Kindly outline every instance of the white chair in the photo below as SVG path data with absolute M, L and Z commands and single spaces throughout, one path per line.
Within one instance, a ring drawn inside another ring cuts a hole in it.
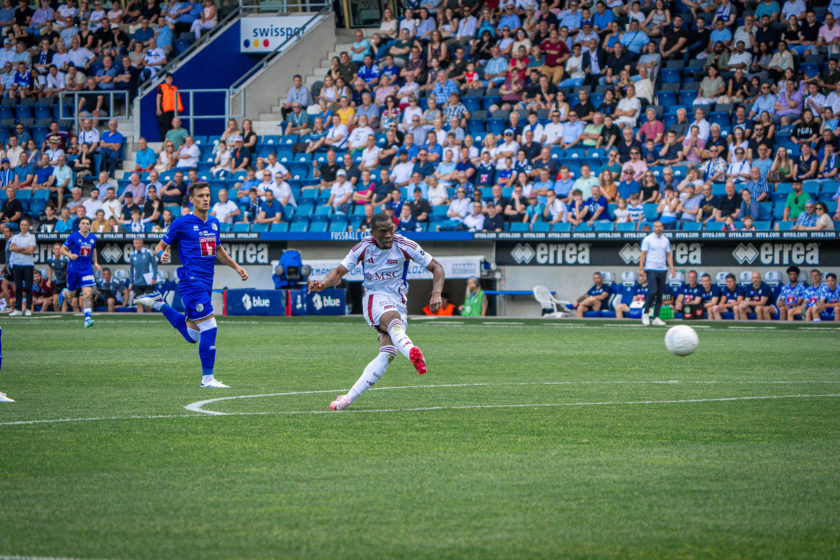
M 726 277 L 731 273 L 727 271 L 720 271 L 715 276 L 715 283 L 720 287 L 726 286 Z
M 764 280 L 770 287 L 775 287 L 783 283 L 782 279 L 782 275 L 779 271 L 773 270 L 765 273 Z
M 533 294 L 536 300 L 541 306 L 543 313 L 542 317 L 549 318 L 561 318 L 572 315 L 565 307 L 571 302 L 556 299 L 548 288 L 541 285 L 533 287 Z M 563 306 L 558 311 L 558 305 Z M 545 312 L 551 308 L 551 312 Z
M 638 274 L 634 271 L 625 271 L 621 273 L 621 283 L 625 286 L 634 286 L 638 279 Z

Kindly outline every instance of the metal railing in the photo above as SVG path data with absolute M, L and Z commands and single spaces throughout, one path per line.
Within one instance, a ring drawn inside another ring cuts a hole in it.
M 317 21 L 322 16 L 329 13 L 330 9 L 323 9 L 311 17 L 301 26 L 297 34 L 289 36 L 272 51 L 265 54 L 261 60 L 230 86 L 229 90 L 239 90 L 249 80 L 254 76 L 264 70 L 285 48 L 307 32 L 313 23 Z
M 244 15 L 258 13 L 278 13 L 309 12 L 326 10 L 330 10 L 332 6 L 331 0 L 315 0 L 311 1 L 303 0 L 274 0 L 270 1 L 252 0 L 240 0 L 239 5 L 240 12 Z
M 244 96 L 239 96 L 238 104 L 240 109 L 237 111 L 232 111 L 232 98 L 238 91 L 228 88 L 220 88 L 218 89 L 179 89 L 178 91 L 181 96 L 182 104 L 185 110 L 180 113 L 176 111 L 176 115 L 184 122 L 188 121 L 188 129 L 191 136 L 194 135 L 195 123 L 198 120 L 203 120 L 224 119 L 224 123 L 221 128 L 223 131 L 228 119 L 233 118 L 237 119 L 245 117 L 245 106 Z M 221 113 L 199 114 L 195 114 L 195 101 L 197 94 L 203 97 L 215 95 L 213 94 L 224 94 L 224 109 Z
M 126 121 L 131 120 L 129 113 L 131 101 L 128 90 L 97 90 L 93 91 L 84 91 L 68 92 L 64 91 L 59 93 L 59 121 L 72 120 L 74 124 L 74 129 L 79 130 L 80 122 L 88 118 L 95 118 L 92 114 L 97 104 L 96 98 L 100 95 L 107 97 L 106 110 L 95 116 L 99 120 L 107 121 L 111 119 L 118 121 Z M 68 103 L 65 101 L 72 97 L 72 114 L 65 114 Z M 80 98 L 85 100 L 84 115 L 80 114 L 79 105 Z

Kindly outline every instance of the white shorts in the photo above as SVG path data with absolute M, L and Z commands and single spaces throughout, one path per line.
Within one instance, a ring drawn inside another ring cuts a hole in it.
M 365 319 L 371 327 L 375 328 L 379 327 L 381 316 L 389 312 L 398 312 L 403 322 L 407 323 L 407 311 L 404 303 L 391 297 L 377 294 L 365 294 L 362 301 L 363 305 L 363 312 Z M 382 332 L 386 331 L 388 325 L 382 325 Z

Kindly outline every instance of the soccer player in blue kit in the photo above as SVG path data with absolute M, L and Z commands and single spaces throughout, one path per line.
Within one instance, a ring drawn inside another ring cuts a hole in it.
M 82 305 L 84 316 L 84 327 L 88 328 L 94 325 L 92 317 L 92 307 L 93 301 L 92 294 L 93 288 L 97 285 L 93 270 L 100 271 L 100 266 L 97 261 L 96 245 L 97 241 L 96 235 L 90 233 L 91 221 L 89 217 L 84 217 L 79 220 L 79 231 L 71 233 L 60 248 L 60 253 L 70 259 L 67 270 L 67 282 L 66 287 L 58 297 L 58 306 L 61 307 L 67 295 L 72 296 L 78 289 L 82 289 Z
M 188 343 L 199 343 L 199 353 L 202 369 L 201 388 L 227 388 L 228 386 L 215 379 L 213 371 L 216 352 L 215 342 L 217 333 L 217 326 L 211 301 L 214 267 L 217 260 L 235 270 L 243 281 L 248 280 L 248 273 L 227 254 L 220 244 L 219 221 L 214 217 L 208 216 L 211 198 L 209 186 L 206 182 L 196 182 L 189 186 L 188 196 L 193 208 L 192 212 L 179 218 L 172 222 L 155 249 L 156 254 L 162 264 L 167 264 L 171 261 L 170 246 L 178 242 L 178 256 L 182 266 L 176 270 L 180 281 L 179 292 L 187 314 L 180 314 L 164 302 L 161 294 L 157 291 L 135 298 L 136 302 L 162 312 L 175 329 L 179 331 Z
M 799 266 L 793 265 L 786 269 L 789 279 L 789 284 L 783 284 L 775 305 L 769 305 L 764 308 L 764 320 L 771 320 L 774 312 L 778 312 L 779 316 L 779 320 L 784 321 L 788 320 L 793 321 L 795 316 L 795 311 L 797 307 L 801 306 L 805 296 L 805 285 L 799 281 L 800 271 Z
M 825 312 L 833 313 L 833 318 L 835 322 L 840 321 L 840 288 L 837 283 L 837 275 L 834 273 L 828 273 L 820 295 L 819 304 L 816 310 L 813 314 L 812 320 L 817 321 L 821 320 L 821 314 Z

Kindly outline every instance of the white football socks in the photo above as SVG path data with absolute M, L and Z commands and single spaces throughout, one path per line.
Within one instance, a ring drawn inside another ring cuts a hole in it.
M 375 384 L 384 374 L 391 361 L 395 359 L 397 351 L 393 346 L 382 346 L 380 350 L 379 354 L 367 365 L 362 374 L 347 394 L 348 397 L 353 401 L 360 395 Z
M 405 328 L 405 324 L 399 319 L 395 319 L 388 325 L 387 330 L 393 344 L 405 357 L 410 359 L 409 354 L 410 350 L 415 346 L 406 333 Z

